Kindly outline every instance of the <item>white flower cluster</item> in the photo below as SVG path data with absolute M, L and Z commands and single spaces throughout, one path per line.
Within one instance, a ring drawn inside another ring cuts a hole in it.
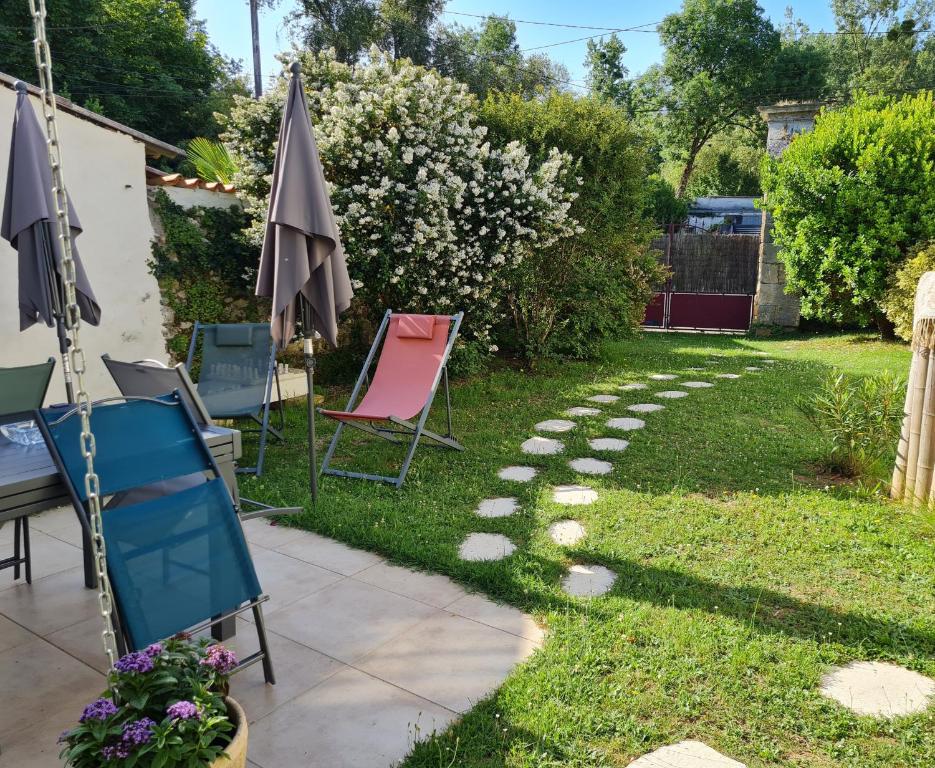
M 574 233 L 579 225 L 569 214 L 577 185 L 572 158 L 555 150 L 540 164 L 534 165 L 527 150 L 517 141 L 498 151 L 486 141 L 486 128 L 478 124 L 476 100 L 463 85 L 405 61 L 395 62 L 373 49 L 368 64 L 344 69 L 327 55 L 305 56 L 304 69 L 325 68 L 326 76 L 309 74 L 307 84 L 319 83 L 321 89 L 309 90 L 317 138 L 352 277 L 365 296 L 400 310 L 447 313 L 465 310 L 468 334 L 483 343 L 503 304 L 503 271 L 519 263 L 533 248 L 544 248 Z M 225 138 L 241 163 L 241 188 L 257 192 L 253 205 L 260 220 L 266 214 L 262 188 L 268 188 L 271 159 L 262 163 L 263 151 L 248 136 L 268 132 L 276 113 L 261 102 L 282 103 L 282 87 L 253 106 L 243 102 L 231 118 Z

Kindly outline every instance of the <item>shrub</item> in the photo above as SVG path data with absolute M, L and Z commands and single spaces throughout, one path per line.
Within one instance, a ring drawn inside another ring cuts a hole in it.
M 300 54 L 312 119 L 355 290 L 373 320 L 387 307 L 407 311 L 449 313 L 464 309 L 463 339 L 487 355 L 490 329 L 502 312 L 501 292 L 503 271 L 519 264 L 538 247 L 547 246 L 572 233 L 575 225 L 568 212 L 575 194 L 571 159 L 558 151 L 549 151 L 535 162 L 517 141 L 493 149 L 477 116 L 477 102 L 465 86 L 404 60 L 395 62 L 373 48 L 369 64 L 352 67 L 336 62 L 332 53 Z M 259 100 L 239 99 L 223 135 L 240 169 L 234 181 L 246 194 L 246 206 L 255 223 L 251 231 L 255 242 L 260 242 L 285 83 L 281 82 Z
M 773 234 L 786 269 L 787 287 L 802 294 L 802 316 L 839 323 L 884 323 L 882 303 L 889 277 L 914 245 L 935 238 L 935 99 L 930 91 L 893 100 L 877 97 L 861 97 L 850 107 L 820 114 L 813 132 L 797 136 L 781 156 L 764 164 L 763 181 L 767 196 L 765 205 L 773 217 Z
M 86 706 L 78 724 L 61 735 L 62 757 L 72 768 L 95 768 L 125 766 L 144 768 L 178 768 L 207 765 L 218 757 L 230 741 L 233 729 L 223 697 L 227 692 L 229 675 L 237 662 L 232 652 L 219 645 L 208 646 L 206 641 L 196 644 L 182 638 L 174 638 L 123 656 L 108 675 L 108 687 L 102 696 Z
M 884 297 L 882 305 L 898 336 L 907 341 L 911 341 L 913 330 L 913 319 L 915 296 L 919 281 L 924 273 L 935 269 L 935 241 L 926 247 L 918 249 L 913 256 L 906 260 L 893 277 L 891 284 Z
M 250 220 L 240 207 L 233 206 L 227 210 L 203 207 L 184 208 L 173 202 L 163 190 L 157 190 L 152 203 L 163 230 L 163 236 L 153 241 L 150 268 L 160 285 L 163 302 L 169 310 L 165 331 L 169 350 L 175 360 L 184 359 L 193 323 L 197 320 L 208 323 L 254 321 L 268 318 L 268 303 L 255 297 L 253 290 L 257 253 L 255 246 L 246 240 L 243 232 Z
M 853 378 L 841 373 L 830 373 L 822 382 L 818 391 L 811 399 L 800 401 L 799 406 L 807 418 L 821 433 L 826 445 L 824 468 L 850 477 L 879 475 L 883 460 L 896 444 L 903 415 L 903 401 L 905 394 L 905 381 L 886 372 L 877 376 Z
M 552 92 L 532 101 L 516 95 L 494 95 L 483 104 L 482 116 L 496 145 L 506 147 L 519 141 L 529 148 L 537 162 L 547 160 L 555 147 L 575 158 L 579 185 L 569 213 L 580 225 L 577 236 L 538 243 L 522 261 L 507 271 L 507 300 L 510 309 L 511 329 L 500 337 L 530 358 L 553 354 L 581 357 L 594 355 L 604 340 L 633 330 L 641 320 L 659 270 L 648 248 L 652 225 L 647 215 L 646 154 L 639 138 L 621 109 L 604 100 Z

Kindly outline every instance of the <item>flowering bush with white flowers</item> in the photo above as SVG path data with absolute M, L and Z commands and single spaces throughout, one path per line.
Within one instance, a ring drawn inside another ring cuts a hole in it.
M 368 64 L 352 67 L 336 62 L 330 53 L 300 55 L 310 110 L 355 289 L 373 317 L 385 308 L 428 313 L 465 312 L 464 339 L 476 349 L 488 350 L 490 329 L 506 307 L 501 277 L 525 257 L 575 233 L 577 224 L 569 213 L 578 186 L 573 158 L 554 149 L 536 164 L 518 141 L 493 149 L 477 119 L 478 104 L 466 86 L 406 61 L 392 61 L 374 48 Z M 231 114 L 223 137 L 241 168 L 234 182 L 244 191 L 247 209 L 255 218 L 254 237 L 261 239 L 276 139 L 286 84 L 282 81 L 259 100 L 241 99 Z

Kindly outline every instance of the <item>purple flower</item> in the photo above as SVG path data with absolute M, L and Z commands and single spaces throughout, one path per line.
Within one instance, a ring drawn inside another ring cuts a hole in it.
M 160 655 L 164 652 L 164 648 L 163 644 L 157 642 L 150 645 L 146 647 L 144 651 L 148 656 L 152 658 L 156 657 Z
M 117 712 L 117 708 L 111 699 L 105 698 L 100 698 L 85 707 L 79 721 L 81 724 L 89 720 L 103 720 L 113 715 Z
M 156 723 L 148 717 L 144 717 L 139 720 L 126 723 L 123 728 L 123 732 L 121 738 L 121 743 L 128 747 L 139 746 L 149 742 L 152 737 L 152 730 Z
M 115 665 L 115 669 L 119 672 L 126 673 L 147 673 L 153 669 L 153 662 L 150 656 L 145 652 L 136 651 L 125 655 L 118 660 Z
M 213 668 L 218 674 L 228 674 L 237 666 L 238 662 L 236 656 L 233 652 L 221 645 L 217 644 L 207 648 L 205 657 L 201 660 L 200 664 Z
M 200 713 L 195 704 L 189 701 L 183 700 L 169 706 L 166 711 L 167 716 L 173 719 L 200 719 Z
M 125 759 L 130 756 L 130 748 L 126 745 L 120 742 L 113 745 L 107 745 L 102 748 L 101 753 L 106 760 Z

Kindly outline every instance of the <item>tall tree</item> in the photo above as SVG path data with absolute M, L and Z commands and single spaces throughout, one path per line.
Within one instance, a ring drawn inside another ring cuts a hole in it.
M 444 74 L 467 84 L 471 90 L 481 98 L 492 92 L 515 93 L 530 97 L 544 90 L 555 89 L 561 90 L 569 76 L 566 69 L 543 55 L 526 56 L 521 51 L 517 40 L 515 23 L 506 17 L 486 17 L 479 28 L 467 28 L 456 24 L 440 27 L 434 40 L 432 66 Z
M 733 126 L 748 124 L 754 119 L 755 108 L 772 81 L 772 68 L 780 46 L 779 35 L 755 0 L 685 0 L 680 12 L 667 16 L 659 26 L 660 37 L 665 49 L 661 75 L 662 124 L 669 148 L 684 165 L 677 191 L 681 197 L 687 188 L 699 153 L 715 135 Z
M 378 39 L 379 10 L 372 0 L 299 0 L 297 7 L 289 19 L 300 26 L 299 38 L 308 49 L 315 51 L 334 49 L 338 61 L 347 64 L 357 63 L 363 52 Z
M 383 48 L 388 51 L 396 58 L 407 58 L 418 64 L 426 64 L 430 60 L 432 48 L 432 30 L 444 5 L 444 0 L 380 0 L 378 11 Z
M 214 137 L 218 131 L 213 112 L 226 111 L 234 93 L 247 93 L 232 62 L 224 59 L 208 40 L 203 24 L 195 19 L 192 0 L 58 0 L 49 7 L 48 32 L 57 92 L 77 103 L 123 123 L 173 143 L 182 143 L 197 135 Z M 0 70 L 31 83 L 37 81 L 29 10 L 26 2 L 0 2 Z
M 630 84 L 628 80 L 628 70 L 622 61 L 627 49 L 616 34 L 612 34 L 607 40 L 588 40 L 585 65 L 588 71 L 588 82 L 591 92 L 600 98 L 606 99 L 618 105 L 630 108 Z

